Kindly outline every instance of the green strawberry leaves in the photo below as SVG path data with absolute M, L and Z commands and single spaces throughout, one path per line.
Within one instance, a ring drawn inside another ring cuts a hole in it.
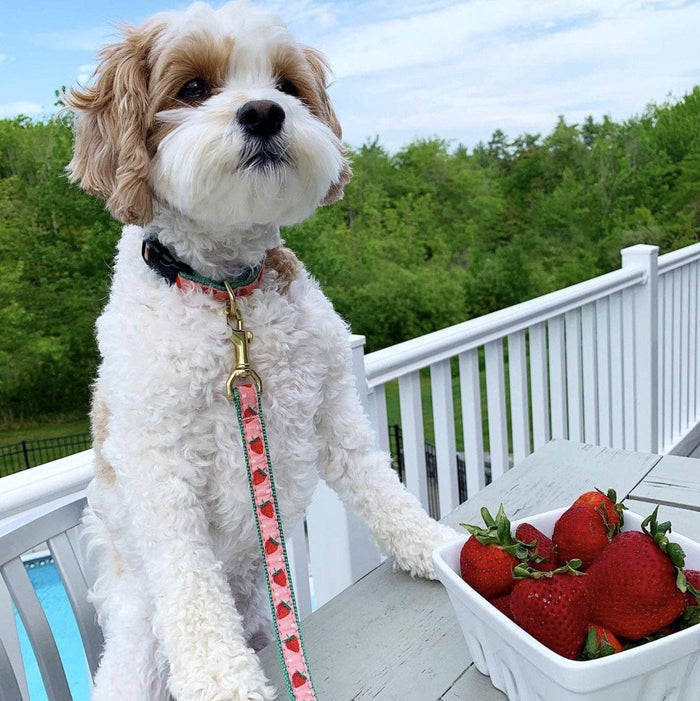
M 666 534 L 671 531 L 671 524 L 669 521 L 658 523 L 658 512 L 659 506 L 657 505 L 653 512 L 642 521 L 641 528 L 642 531 L 653 538 L 656 543 L 664 553 L 666 553 L 676 567 L 682 568 L 685 563 L 685 554 L 681 546 L 668 540 Z
M 605 637 L 599 643 L 597 634 L 595 628 L 591 626 L 587 633 L 581 653 L 580 659 L 585 660 L 590 660 L 608 656 L 616 653 L 615 649 Z
M 667 521 L 658 524 L 658 512 L 659 506 L 657 505 L 653 512 L 645 518 L 641 525 L 641 530 L 652 538 L 659 547 L 669 558 L 677 570 L 676 577 L 676 586 L 680 591 L 685 592 L 691 587 L 691 591 L 695 591 L 687 581 L 683 569 L 685 562 L 685 553 L 683 549 L 679 544 L 669 541 L 666 534 L 672 530 L 671 523 Z
M 485 524 L 486 528 L 470 524 L 459 524 L 463 527 L 483 545 L 494 545 L 514 556 L 520 560 L 527 560 L 531 558 L 531 550 L 524 544 L 513 537 L 511 533 L 511 523 L 506 515 L 502 503 L 494 519 L 486 507 L 482 507 L 480 511 Z

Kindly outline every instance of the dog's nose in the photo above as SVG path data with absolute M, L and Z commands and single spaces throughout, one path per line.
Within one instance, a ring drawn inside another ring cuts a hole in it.
M 281 130 L 285 117 L 285 113 L 281 106 L 275 102 L 267 100 L 249 101 L 239 109 L 236 116 L 238 122 L 248 134 L 259 137 L 264 138 L 273 136 Z

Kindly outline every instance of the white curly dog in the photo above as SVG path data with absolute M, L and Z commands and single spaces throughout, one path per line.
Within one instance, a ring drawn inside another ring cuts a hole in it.
M 198 280 L 255 278 L 265 261 L 256 288 L 237 302 L 247 328 L 252 331 L 251 364 L 264 382 L 263 404 L 281 517 L 288 531 L 302 518 L 320 475 L 362 519 L 379 546 L 414 576 L 434 577 L 430 551 L 458 534 L 430 519 L 390 468 L 388 456 L 377 450 L 352 380 L 348 328 L 294 255 L 282 246 L 278 227 L 303 221 L 319 206 L 339 199 L 351 174 L 340 139 L 341 131 L 326 94 L 326 63 L 316 51 L 298 45 L 275 15 L 238 1 L 216 10 L 200 2 L 183 11 L 156 15 L 140 27 L 125 27 L 122 41 L 104 48 L 93 83 L 67 93 L 66 106 L 73 112 L 76 141 L 69 173 L 85 190 L 104 199 L 113 216 L 126 224 L 118 248 L 109 301 L 96 326 L 102 360 L 95 387 L 92 415 L 96 463 L 85 520 L 99 575 L 92 594 L 106 638 L 92 698 L 123 701 L 272 699 L 275 695 L 254 652 L 271 639 L 271 623 L 240 436 L 225 384 L 234 358 L 221 299 Z

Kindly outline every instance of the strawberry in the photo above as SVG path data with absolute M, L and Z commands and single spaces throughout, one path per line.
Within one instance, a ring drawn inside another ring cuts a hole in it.
M 623 651 L 622 644 L 613 632 L 595 622 L 589 625 L 583 648 L 580 657 L 585 660 L 596 659 Z
M 623 513 L 626 508 L 622 503 L 617 503 L 617 496 L 615 490 L 610 488 L 606 495 L 601 491 L 596 489 L 595 491 L 589 491 L 582 494 L 573 502 L 572 506 L 592 506 L 599 510 L 607 525 L 613 526 L 617 533 L 624 523 L 624 517 Z
M 291 606 L 287 602 L 283 601 L 277 606 L 276 613 L 278 619 L 282 619 L 291 613 Z
M 480 510 L 487 528 L 465 524 L 461 524 L 471 535 L 462 548 L 460 555 L 460 569 L 462 578 L 481 595 L 488 599 L 492 599 L 510 592 L 514 584 L 512 573 L 514 566 L 529 557 L 529 550 L 521 543 L 513 538 L 510 531 L 510 523 L 501 504 L 495 519 L 491 515 L 485 507 Z
M 632 640 L 639 640 L 670 624 L 682 614 L 686 607 L 686 582 L 681 569 L 684 563 L 684 552 L 677 544 L 669 542 L 665 534 L 672 525 L 667 522 L 658 525 L 657 518 L 658 507 L 642 523 L 642 530 L 624 532 L 615 537 L 588 570 L 590 591 L 593 608 L 592 619 L 608 628 L 617 635 Z
M 692 570 L 686 569 L 684 572 L 687 584 L 686 595 L 688 606 L 700 606 L 700 570 Z
M 279 547 L 279 542 L 270 536 L 265 543 L 265 551 L 268 555 L 274 553 Z
M 252 477 L 253 484 L 257 486 L 263 482 L 267 479 L 268 473 L 260 468 L 257 468 L 253 474 Z
M 295 671 L 291 679 L 292 685 L 295 689 L 303 685 L 307 682 L 307 677 L 300 672 L 299 671 Z
M 510 603 L 514 621 L 548 648 L 569 659 L 577 659 L 582 648 L 590 619 L 590 605 L 586 579 L 586 575 L 579 571 L 580 561 L 573 561 L 567 565 L 548 572 L 542 572 L 522 564 L 517 566 L 514 571 L 517 581 L 510 597 Z
M 292 635 L 285 639 L 284 643 L 287 648 L 294 652 L 300 652 L 300 646 L 299 639 L 296 635 Z
M 265 516 L 269 518 L 274 518 L 274 508 L 272 502 L 268 500 L 259 505 L 259 509 L 261 513 Z
M 275 583 L 279 586 L 286 586 L 287 582 L 287 577 L 286 572 L 282 569 L 278 569 L 272 574 L 272 578 Z
M 262 439 L 258 436 L 254 437 L 249 443 L 249 445 L 252 451 L 261 456 L 264 452 L 264 445 Z
M 686 582 L 686 607 L 678 626 L 682 629 L 695 625 L 700 624 L 700 571 L 687 569 L 683 571 Z
M 528 523 L 522 523 L 517 528 L 515 534 L 515 538 L 531 549 L 534 557 L 529 563 L 533 568 L 542 571 L 550 571 L 557 568 L 554 545 L 552 540 L 538 529 Z
M 491 604 L 507 617 L 513 620 L 513 617 L 510 605 L 510 600 L 511 594 L 507 594 L 502 596 L 494 598 L 489 600 Z
M 607 526 L 600 512 L 594 506 L 572 506 L 560 516 L 555 524 L 552 537 L 558 561 L 563 564 L 572 559 L 580 559 L 582 563 L 582 569 L 586 570 L 596 558 L 609 544 L 611 535 Z

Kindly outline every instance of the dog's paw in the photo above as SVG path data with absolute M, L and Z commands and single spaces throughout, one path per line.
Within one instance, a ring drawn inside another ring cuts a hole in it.
M 406 553 L 397 553 L 395 557 L 395 569 L 406 571 L 413 576 L 431 580 L 436 579 L 432 555 L 434 549 L 464 537 L 462 535 L 450 527 L 435 523 L 429 533 L 425 533 L 420 537 L 413 539 L 411 546 Z

